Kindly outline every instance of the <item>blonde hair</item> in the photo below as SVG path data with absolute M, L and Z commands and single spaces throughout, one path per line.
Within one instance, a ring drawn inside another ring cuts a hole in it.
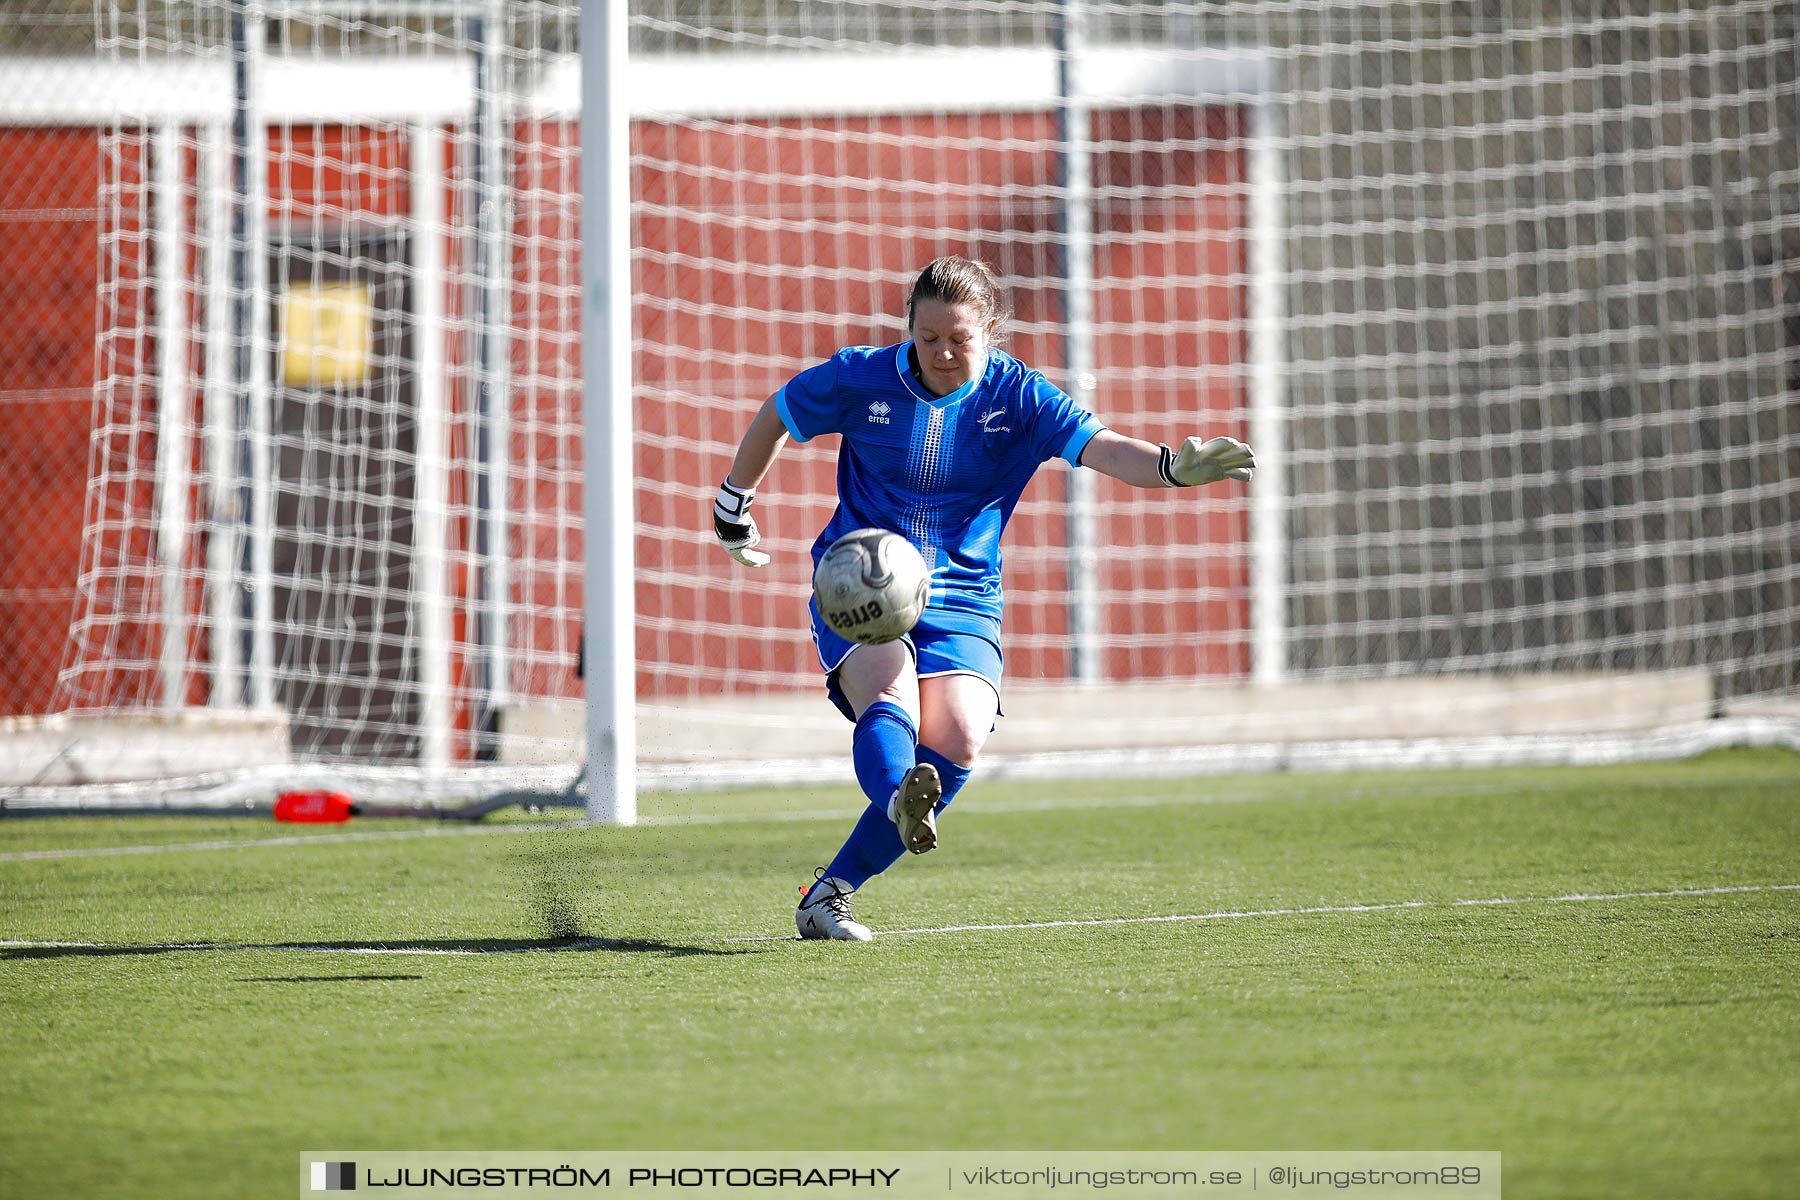
M 976 309 L 982 324 L 991 329 L 990 343 L 999 342 L 1012 315 L 1007 307 L 994 270 L 986 263 L 956 255 L 947 255 L 934 260 L 923 269 L 916 280 L 907 301 L 907 325 L 911 328 L 917 303 L 921 300 L 934 299 L 947 304 L 970 304 Z

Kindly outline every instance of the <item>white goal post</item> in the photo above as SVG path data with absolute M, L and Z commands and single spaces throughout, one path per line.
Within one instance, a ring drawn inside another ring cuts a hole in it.
M 624 4 L 588 4 L 582 10 L 581 43 L 583 251 L 582 258 L 583 401 L 584 431 L 587 622 L 583 632 L 589 672 L 586 698 L 586 809 L 590 821 L 630 825 L 636 820 L 636 701 L 633 413 L 630 135 L 628 25 Z
M 738 779 L 846 779 L 847 728 L 824 701 L 804 624 L 809 544 L 834 503 L 830 446 L 791 447 L 758 500 L 774 563 L 744 573 L 713 547 L 705 510 L 751 412 L 785 378 L 843 345 L 900 340 L 904 289 L 924 260 L 954 250 L 994 262 L 1017 309 L 1011 347 L 1121 430 L 1168 443 L 1197 431 L 1249 439 L 1263 463 L 1253 484 L 1172 497 L 1041 471 L 1007 535 L 1006 716 L 990 743 L 992 774 L 1607 759 L 1747 741 L 1800 745 L 1800 294 L 1800 33 L 1792 0 L 1663 0 L 1622 15 L 1579 0 L 1517 0 L 1492 11 L 1406 0 L 694 4 L 557 0 L 138 0 L 99 16 L 87 47 L 5 60 L 0 127 L 90 129 L 100 145 L 99 319 L 91 466 L 79 592 L 53 712 L 0 718 L 5 805 L 257 803 L 279 786 L 338 783 L 368 798 L 583 797 L 595 819 L 629 824 L 639 788 L 720 786 Z

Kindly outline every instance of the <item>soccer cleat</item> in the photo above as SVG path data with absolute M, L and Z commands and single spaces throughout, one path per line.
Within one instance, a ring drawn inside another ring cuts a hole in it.
M 922 762 L 906 775 L 889 801 L 888 816 L 895 822 L 906 849 L 916 854 L 933 850 L 937 844 L 935 812 L 942 795 L 941 781 L 935 766 Z
M 818 868 L 816 882 L 809 888 L 800 888 L 802 897 L 795 918 L 799 936 L 807 940 L 839 940 L 870 941 L 874 935 L 869 929 L 852 918 L 849 900 L 855 889 L 838 879 L 827 877 L 824 868 Z

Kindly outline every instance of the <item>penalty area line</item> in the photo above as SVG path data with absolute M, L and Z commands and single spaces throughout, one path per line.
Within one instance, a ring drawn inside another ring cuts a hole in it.
M 471 826 L 429 825 L 411 829 L 303 834 L 134 845 L 48 849 L 0 853 L 0 863 L 192 852 L 219 851 L 374 842 L 420 838 L 473 837 L 550 832 L 583 827 L 580 823 L 552 821 Z
M 1697 888 L 1608 892 L 1581 892 L 1550 896 L 1408 901 L 1241 910 L 1221 910 L 1207 913 L 901 928 L 876 932 L 877 938 L 976 932 L 1001 932 L 1186 923 L 1292 916 L 1341 915 L 1403 911 L 1694 898 L 1714 896 L 1800 891 L 1800 883 L 1753 885 L 1722 885 Z M 119 943 L 0 939 L 0 949 L 41 950 L 69 949 L 108 953 L 140 953 L 216 951 L 278 951 L 367 955 L 468 956 L 490 954 L 555 953 L 642 947 L 632 939 L 585 938 L 559 942 L 498 946 L 421 946 L 331 943 Z M 751 935 L 695 939 L 705 944 L 791 942 L 800 940 L 792 935 Z
M 331 845 L 426 838 L 475 837 L 529 833 L 579 833 L 596 828 L 580 818 L 524 823 L 468 825 L 422 825 L 411 829 L 360 830 L 144 844 L 0 851 L 0 864 L 39 861 Z M 1236 788 L 1192 798 L 1160 791 L 1066 800 L 985 803 L 980 812 L 994 815 L 1118 810 L 1248 802 L 1268 799 L 1266 791 Z M 662 813 L 639 815 L 635 826 L 647 828 L 840 821 L 855 821 L 864 809 L 848 807 L 797 810 Z M 1384 799 L 1400 797 L 1461 796 L 1481 795 L 1507 790 L 1503 785 L 1460 785 L 1443 787 L 1344 789 L 1335 792 L 1337 799 Z
M 1555 896 L 1525 897 L 1500 897 L 1438 901 L 1424 900 L 1246 910 L 1222 910 L 1207 913 L 919 927 L 874 931 L 877 937 L 917 936 L 969 932 L 997 932 L 1183 923 L 1291 916 L 1375 913 L 1411 910 L 1510 906 L 1698 897 L 1750 893 L 1800 891 L 1800 883 L 1760 885 L 1730 885 L 1699 888 L 1600 893 L 1573 893 Z M 765 936 L 723 939 L 729 941 L 780 941 L 797 939 Z

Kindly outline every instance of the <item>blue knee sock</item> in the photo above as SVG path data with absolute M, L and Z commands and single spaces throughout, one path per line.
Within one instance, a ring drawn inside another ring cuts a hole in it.
M 859 784 L 870 802 L 852 832 L 827 869 L 827 877 L 840 879 L 858 889 L 871 877 L 887 869 L 905 853 L 897 828 L 887 813 L 888 802 L 904 777 L 916 765 L 917 730 L 904 708 L 882 700 L 869 706 L 858 720 L 853 741 L 853 759 Z
M 889 818 L 885 801 L 880 804 L 871 803 L 861 816 L 851 835 L 827 870 L 828 877 L 838 878 L 859 889 L 867 880 L 889 868 L 906 853 L 895 823 Z M 938 806 L 940 812 L 965 785 L 972 773 L 972 767 L 955 763 L 929 747 L 920 744 L 916 750 L 918 762 L 927 763 L 937 768 L 944 792 Z
M 870 878 L 884 871 L 906 853 L 895 821 L 889 819 L 885 802 L 880 805 L 871 803 L 864 810 L 852 832 L 827 869 L 827 877 L 842 880 L 853 888 L 860 888 Z
M 928 763 L 936 768 L 940 777 L 942 788 L 942 796 L 938 806 L 939 811 L 949 804 L 966 783 L 972 773 L 972 767 L 955 763 L 927 745 L 920 744 L 917 749 L 917 758 L 919 763 Z
M 853 738 L 853 761 L 858 781 L 870 802 L 885 809 L 894 791 L 908 772 L 915 766 L 918 743 L 916 727 L 908 713 L 898 705 L 888 701 L 878 701 L 868 707 L 857 721 Z

